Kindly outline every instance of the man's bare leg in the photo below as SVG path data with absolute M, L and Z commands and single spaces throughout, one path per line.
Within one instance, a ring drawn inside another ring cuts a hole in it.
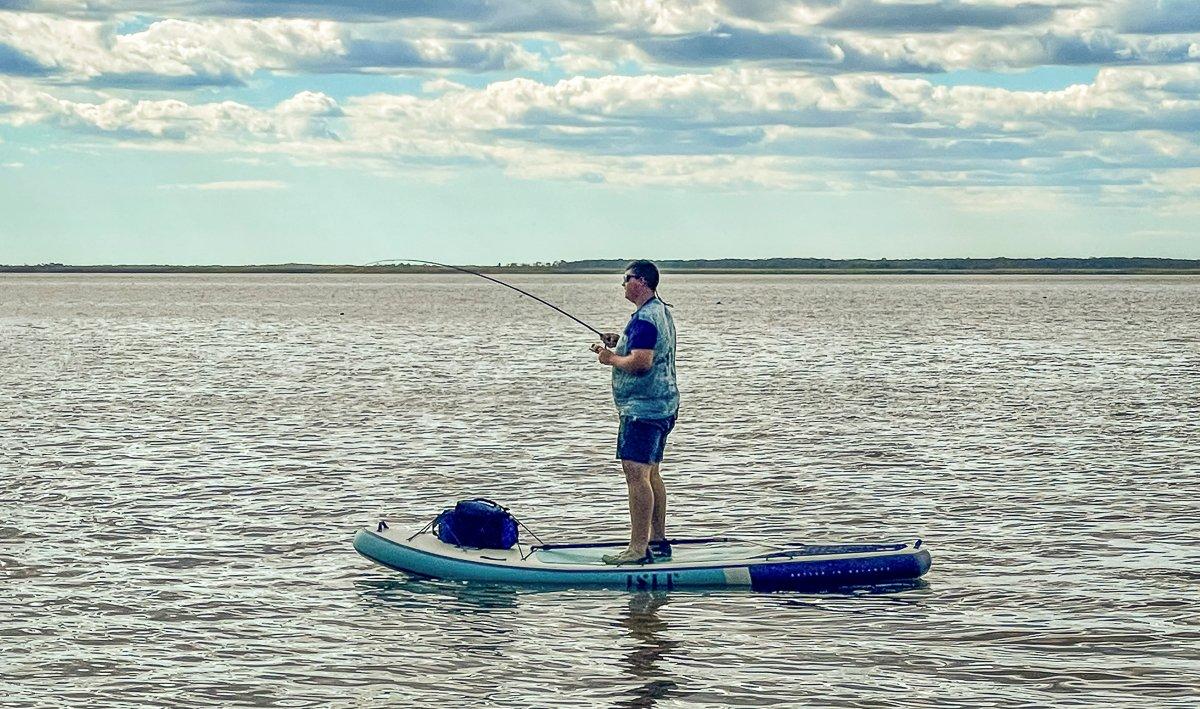
M 654 488 L 651 482 L 653 466 L 629 460 L 622 460 L 622 467 L 627 481 L 630 518 L 631 522 L 630 541 L 627 552 L 641 556 L 646 554 L 656 499 Z
M 659 464 L 655 464 L 651 466 L 649 479 L 653 492 L 653 511 L 649 539 L 653 541 L 660 541 L 666 539 L 665 528 L 667 501 L 665 486 L 659 474 Z

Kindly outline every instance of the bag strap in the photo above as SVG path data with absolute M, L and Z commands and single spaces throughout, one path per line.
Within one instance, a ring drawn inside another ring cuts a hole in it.
M 428 530 L 432 531 L 436 536 L 442 526 L 443 519 L 453 514 L 453 509 L 445 509 L 440 513 L 420 530 L 407 539 L 411 541 L 421 534 Z M 451 537 L 453 537 L 455 545 L 461 547 L 463 546 L 458 539 L 454 532 L 453 525 L 448 530 Z
M 428 530 L 431 530 L 438 522 L 442 515 L 440 514 L 418 531 L 409 537 L 406 541 L 411 541 Z

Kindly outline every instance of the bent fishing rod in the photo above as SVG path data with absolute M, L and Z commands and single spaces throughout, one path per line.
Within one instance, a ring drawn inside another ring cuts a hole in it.
M 605 334 L 592 326 L 542 298 L 510 284 L 477 271 L 457 266 L 422 260 L 412 259 L 386 259 L 365 264 L 365 267 L 387 264 L 404 263 L 413 263 L 430 265 L 462 272 L 480 277 L 506 287 L 531 298 L 549 307 L 590 330 L 605 340 Z

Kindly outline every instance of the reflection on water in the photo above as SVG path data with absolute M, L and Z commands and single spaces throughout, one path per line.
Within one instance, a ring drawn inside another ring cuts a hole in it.
M 792 596 L 782 598 L 782 604 L 807 607 L 833 612 L 869 615 L 874 610 L 870 607 L 853 604 L 836 604 L 829 602 L 839 598 L 857 598 L 872 597 L 876 599 L 884 599 L 889 602 L 916 607 L 922 603 L 920 595 L 910 594 L 904 596 L 902 592 L 929 589 L 929 581 L 925 578 L 880 584 L 869 587 L 860 587 L 829 592 L 817 597 Z
M 491 610 L 515 607 L 520 593 L 535 593 L 537 589 L 522 589 L 517 587 L 486 584 L 472 584 L 411 577 L 402 573 L 396 573 L 397 578 L 366 578 L 354 581 L 365 601 L 388 605 L 401 612 L 407 609 L 422 608 L 432 605 L 441 605 L 452 609 L 457 614 L 486 613 Z
M 1200 562 L 1195 500 L 1200 498 L 1200 279 L 1176 277 L 738 277 L 665 275 L 677 322 L 683 410 L 662 470 L 672 495 L 671 532 L 679 536 L 729 535 L 782 543 L 924 538 L 935 558 L 927 583 L 886 593 L 757 595 L 743 592 L 638 594 L 602 589 L 512 589 L 414 580 L 370 564 L 350 548 L 354 530 L 384 516 L 415 531 L 456 499 L 481 495 L 504 502 L 543 539 L 621 538 L 627 518 L 624 482 L 611 454 L 616 428 L 606 373 L 593 362 L 587 331 L 533 303 L 470 276 L 0 276 L 0 701 L 6 705 L 527 706 L 771 705 L 877 707 L 1021 705 L 1195 706 L 1200 634 L 1191 586 Z M 517 275 L 513 281 L 605 330 L 629 317 L 617 277 Z
M 668 673 L 664 661 L 680 645 L 680 641 L 671 639 L 668 635 L 668 624 L 660 617 L 659 610 L 669 602 L 669 595 L 664 592 L 638 592 L 629 598 L 627 614 L 622 617 L 621 624 L 627 631 L 634 644 L 634 649 L 625 657 L 624 664 L 631 676 L 641 684 L 617 705 L 640 708 L 655 706 L 656 700 L 667 699 L 678 686 L 676 682 Z
M 393 617 L 413 616 L 442 618 L 437 624 L 445 642 L 453 644 L 457 653 L 454 667 L 442 671 L 476 672 L 480 661 L 495 665 L 497 671 L 517 659 L 513 651 L 514 637 L 526 631 L 536 632 L 536 627 L 519 626 L 522 618 L 545 611 L 541 598 L 562 598 L 579 593 L 595 593 L 594 589 L 583 590 L 526 588 L 408 578 L 401 574 L 399 579 L 365 579 L 354 582 L 363 602 Z M 606 602 L 619 601 L 616 624 L 620 634 L 614 638 L 620 646 L 620 673 L 614 678 L 619 686 L 628 687 L 617 691 L 618 706 L 647 707 L 671 696 L 678 683 L 670 674 L 670 656 L 681 644 L 681 640 L 671 638 L 668 624 L 659 611 L 672 600 L 668 592 L 642 592 L 630 594 L 606 591 Z M 556 621 L 574 622 L 565 611 Z M 691 597 L 702 597 L 710 592 L 690 591 Z M 569 654 L 573 648 L 563 647 L 558 650 Z

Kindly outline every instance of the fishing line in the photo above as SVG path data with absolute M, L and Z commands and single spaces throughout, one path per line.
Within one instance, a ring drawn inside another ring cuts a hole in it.
M 405 263 L 414 263 L 431 265 L 462 272 L 480 277 L 511 289 L 531 298 L 553 309 L 597 334 L 603 340 L 604 334 L 592 326 L 544 299 L 510 284 L 477 271 L 457 266 L 428 261 L 412 259 L 386 259 L 365 264 L 366 267 L 398 262 Z

